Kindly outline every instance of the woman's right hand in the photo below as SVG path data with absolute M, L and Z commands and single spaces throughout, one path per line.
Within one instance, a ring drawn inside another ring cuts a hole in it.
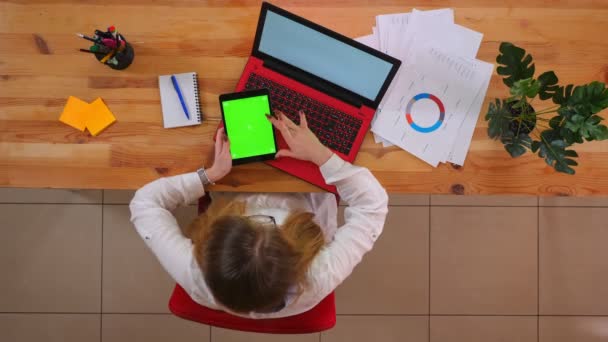
M 267 115 L 267 117 L 272 123 L 281 133 L 288 145 L 290 149 L 282 149 L 276 154 L 276 158 L 285 157 L 290 157 L 302 160 L 310 161 L 319 166 L 323 164 L 332 156 L 332 152 L 327 147 L 323 145 L 308 127 L 306 117 L 304 112 L 300 111 L 300 124 L 299 126 L 289 119 L 286 115 L 279 111 L 275 111 L 276 116 Z

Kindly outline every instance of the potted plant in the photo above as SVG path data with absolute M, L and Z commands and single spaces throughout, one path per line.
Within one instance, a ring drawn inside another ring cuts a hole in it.
M 497 73 L 503 76 L 503 81 L 510 89 L 511 98 L 497 99 L 490 105 L 485 118 L 488 123 L 488 134 L 490 138 L 500 139 L 508 153 L 513 157 L 518 157 L 530 150 L 532 153 L 536 153 L 557 171 L 569 174 L 576 173 L 572 167 L 577 165 L 575 158 L 579 156 L 570 146 L 588 141 L 608 139 L 608 128 L 600 122 L 604 119 L 597 114 L 608 106 L 608 90 L 604 83 L 595 81 L 588 84 L 576 86 L 571 84 L 564 86 L 558 85 L 558 79 L 553 71 L 546 71 L 534 79 L 535 67 L 532 56 L 523 49 L 507 42 L 502 42 L 499 49 L 500 53 L 496 60 L 498 64 Z M 540 102 L 533 102 L 537 97 L 541 100 L 551 100 L 553 105 L 543 108 Z

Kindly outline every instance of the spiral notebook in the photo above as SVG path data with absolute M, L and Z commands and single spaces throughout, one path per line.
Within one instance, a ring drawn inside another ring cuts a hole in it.
M 188 73 L 174 74 L 177 80 L 186 104 L 190 115 L 190 119 L 187 118 L 181 105 L 180 100 L 173 86 L 171 79 L 171 75 L 163 75 L 159 76 L 159 85 L 163 117 L 163 122 L 164 128 L 170 128 L 196 125 L 201 123 L 202 117 L 198 85 L 197 72 Z

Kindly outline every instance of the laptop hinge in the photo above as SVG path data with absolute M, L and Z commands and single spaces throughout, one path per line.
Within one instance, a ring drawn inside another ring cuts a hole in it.
M 338 90 L 327 82 L 321 81 L 302 72 L 299 72 L 285 64 L 271 60 L 265 60 L 263 65 L 268 68 L 306 85 L 316 89 L 326 94 L 339 100 L 359 108 L 362 106 L 362 102 L 356 96 L 350 95 Z

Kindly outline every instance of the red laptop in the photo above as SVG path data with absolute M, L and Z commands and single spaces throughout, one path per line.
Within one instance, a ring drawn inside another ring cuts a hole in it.
M 268 3 L 264 2 L 261 9 L 253 50 L 235 90 L 238 91 L 264 88 L 269 90 L 272 107 L 285 113 L 290 119 L 299 125 L 299 109 L 305 112 L 309 127 L 322 143 L 346 161 L 353 162 L 367 132 L 378 105 L 400 66 L 400 61 L 328 29 Z M 266 162 L 273 166 L 322 188 L 335 193 L 335 187 L 326 184 L 317 166 L 312 163 L 289 158 L 281 158 Z M 279 148 L 288 148 L 283 138 L 277 131 L 277 143 Z

